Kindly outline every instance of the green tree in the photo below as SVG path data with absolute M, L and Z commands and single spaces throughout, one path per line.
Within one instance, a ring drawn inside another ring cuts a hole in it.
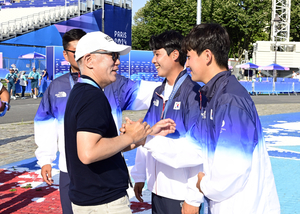
M 196 23 L 196 16 L 197 0 L 149 0 L 144 7 L 139 10 L 134 17 L 134 24 L 132 28 L 132 45 L 133 49 L 145 50 L 149 50 L 149 40 L 152 35 L 156 35 L 161 33 L 167 30 L 175 30 L 180 32 L 186 36 Z
M 290 23 L 290 41 L 300 41 L 300 0 L 292 0 L 291 3 L 291 11 L 290 18 L 291 22 Z
M 244 49 L 248 50 L 252 48 L 253 43 L 259 40 L 269 40 L 270 32 L 271 8 L 272 0 L 263 0 L 265 1 L 257 0 L 206 0 L 202 1 L 203 5 L 202 16 L 202 22 L 213 22 L 218 23 L 225 27 L 230 35 L 231 43 L 231 48 L 230 57 L 237 57 L 242 53 Z
M 202 0 L 202 9 L 201 18 L 203 23 L 208 23 L 212 22 L 220 24 L 226 28 L 230 36 L 231 42 L 231 46 L 230 57 L 238 57 L 242 53 L 244 49 L 251 50 L 253 43 L 259 40 L 269 40 L 270 36 L 270 32 L 271 10 L 272 0 Z M 133 49 L 138 49 L 145 50 L 149 48 L 148 44 L 150 36 L 154 34 L 158 34 L 170 29 L 174 29 L 186 36 L 196 23 L 197 0 L 149 0 L 144 7 L 139 10 L 135 16 L 134 19 L 135 24 L 132 29 L 132 43 Z

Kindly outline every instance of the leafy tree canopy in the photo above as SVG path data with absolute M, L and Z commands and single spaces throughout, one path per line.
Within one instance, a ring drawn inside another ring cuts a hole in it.
M 269 40 L 270 36 L 270 30 L 271 12 L 272 0 L 214 0 L 202 0 L 202 9 L 201 18 L 203 23 L 208 23 L 212 22 L 220 24 L 226 28 L 231 38 L 231 57 L 238 57 L 244 49 L 249 50 L 254 42 L 260 40 Z M 149 0 L 144 7 L 139 10 L 134 17 L 134 24 L 132 28 L 132 43 L 133 49 L 146 50 L 150 48 L 148 43 L 151 35 L 156 35 L 168 30 L 177 30 L 186 36 L 196 23 L 197 0 Z M 299 5 L 293 14 L 299 18 L 299 13 L 300 7 Z M 298 38 L 300 37 L 298 29 L 293 36 Z
M 157 35 L 167 30 L 175 30 L 181 33 L 186 36 L 196 23 L 196 16 L 197 0 L 149 0 L 144 7 L 139 10 L 134 17 L 134 24 L 132 28 L 132 45 L 133 49 L 145 50 L 149 50 L 149 40 L 152 35 Z

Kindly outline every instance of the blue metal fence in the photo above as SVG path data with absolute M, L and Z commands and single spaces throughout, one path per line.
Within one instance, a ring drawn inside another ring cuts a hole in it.
M 296 93 L 294 94 L 300 93 L 300 83 L 298 79 L 293 79 L 287 78 L 284 80 L 289 80 L 287 81 L 283 81 L 283 80 L 275 82 L 252 82 L 240 81 L 241 85 L 250 93 L 261 94 L 275 94 L 286 93 L 290 94 L 291 93 Z

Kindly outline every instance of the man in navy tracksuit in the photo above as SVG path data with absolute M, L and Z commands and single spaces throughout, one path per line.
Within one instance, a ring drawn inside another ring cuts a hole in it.
M 228 34 L 224 28 L 217 24 L 202 24 L 194 27 L 184 40 L 183 45 L 183 49 L 188 55 L 187 65 L 191 70 L 192 79 L 195 81 L 200 81 L 206 84 L 201 88 L 201 92 L 207 99 L 207 103 L 202 110 L 201 116 L 194 128 L 191 132 L 201 151 L 203 160 L 203 171 L 199 171 L 198 178 L 197 187 L 204 195 L 206 200 L 204 208 L 208 213 L 217 214 L 217 213 L 246 214 L 254 213 L 259 214 L 280 214 L 280 207 L 270 161 L 266 148 L 259 118 L 254 103 L 246 90 L 228 70 L 228 56 L 230 48 L 230 40 Z
M 175 31 L 167 31 L 157 36 L 152 36 L 150 40 L 150 47 L 153 51 L 154 55 L 152 62 L 156 67 L 159 77 L 166 77 L 161 86 L 157 87 L 153 94 L 150 107 L 144 119 L 151 127 L 163 118 L 170 118 L 176 122 L 176 129 L 175 133 L 169 134 L 168 137 L 175 139 L 185 136 L 187 131 L 194 125 L 200 115 L 199 92 L 200 86 L 195 82 L 193 82 L 184 67 L 186 60 L 186 56 L 181 50 L 181 42 L 184 37 Z M 199 207 L 202 201 L 203 196 L 197 189 L 195 185 L 197 178 L 197 171 L 202 170 L 201 163 L 199 163 L 200 156 L 195 155 L 187 158 L 177 158 L 173 155 L 173 162 L 171 157 L 161 160 L 154 154 L 157 152 L 162 153 L 166 150 L 158 145 L 153 147 L 149 150 L 145 149 L 147 146 L 147 142 L 145 147 L 139 147 L 136 156 L 135 165 L 131 172 L 132 177 L 135 181 L 134 191 L 136 196 L 139 201 L 143 201 L 141 196 L 145 181 L 147 180 L 148 189 L 152 192 L 152 213 L 157 214 L 164 214 L 199 213 Z M 176 150 L 180 153 L 177 149 L 184 148 L 186 143 L 182 143 L 179 147 L 165 148 L 168 150 Z M 184 164 L 188 164 L 187 168 Z

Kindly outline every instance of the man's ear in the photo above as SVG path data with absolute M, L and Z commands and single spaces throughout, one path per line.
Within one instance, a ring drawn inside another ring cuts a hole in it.
M 94 68 L 93 67 L 93 62 L 94 60 L 91 54 L 87 54 L 83 56 L 83 61 L 84 65 L 90 69 Z
M 205 52 L 205 56 L 206 64 L 209 65 L 211 64 L 214 57 L 212 53 L 209 49 L 207 49 L 203 52 Z
M 179 60 L 179 52 L 176 48 L 172 53 L 172 59 L 175 61 Z
M 69 62 L 67 51 L 64 50 L 63 53 L 63 57 L 64 55 L 65 60 Z

